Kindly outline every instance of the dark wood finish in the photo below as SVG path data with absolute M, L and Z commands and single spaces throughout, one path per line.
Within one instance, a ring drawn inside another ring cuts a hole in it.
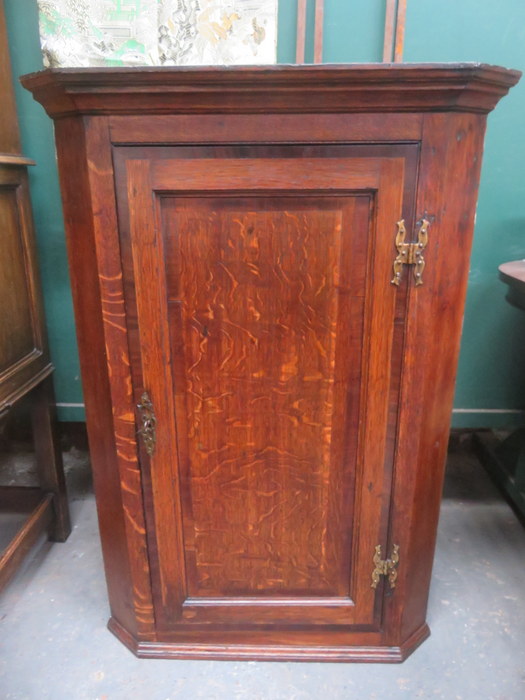
M 302 643 L 302 635 L 297 635 L 296 642 L 291 644 L 280 642 L 276 635 L 263 632 L 259 633 L 256 645 L 247 635 L 244 642 L 231 647 L 224 643 L 224 636 L 211 631 L 205 641 L 197 641 L 185 643 L 142 642 L 135 638 L 112 617 L 107 626 L 133 653 L 142 658 L 164 659 L 243 660 L 268 661 L 323 662 L 396 663 L 404 661 L 429 635 L 429 630 L 426 624 L 399 646 L 386 647 L 381 645 L 375 646 L 374 640 L 367 644 L 366 635 L 361 634 L 362 646 L 357 644 L 349 647 L 333 633 L 331 637 L 331 643 L 327 646 L 322 645 L 322 640 L 317 644 Z
M 402 498 L 404 506 L 395 510 L 392 531 L 404 533 L 403 546 L 410 562 L 399 575 L 399 590 L 403 591 L 404 606 L 396 604 L 392 613 L 399 617 L 404 636 L 413 632 L 423 621 L 428 594 L 442 486 L 443 471 L 446 455 L 465 297 L 485 122 L 482 117 L 475 115 L 434 114 L 426 117 L 423 131 L 418 192 L 417 211 L 431 218 L 433 231 L 425 253 L 426 260 L 435 260 L 425 271 L 425 287 L 411 288 L 404 353 L 409 360 L 404 366 L 404 389 L 397 447 L 398 469 L 393 499 Z M 463 173 L 461 188 L 457 181 L 457 172 Z M 453 250 L 453 260 L 448 254 Z
M 36 386 L 31 396 L 32 423 L 38 475 L 41 489 L 45 492 L 53 495 L 53 506 L 55 516 L 50 534 L 50 539 L 61 542 L 66 540 L 71 530 L 70 520 L 64 472 L 57 428 L 54 391 L 50 376 Z
M 474 443 L 481 461 L 514 510 L 521 522 L 525 525 L 525 428 L 521 427 L 513 431 L 504 439 L 499 439 L 492 431 L 475 433 L 474 438 Z M 525 260 L 517 260 L 501 264 L 499 268 L 499 277 L 508 287 L 506 298 L 511 305 L 525 311 Z
M 44 532 L 50 529 L 53 518 L 53 497 L 51 493 L 44 494 L 40 493 L 36 504 L 30 511 L 16 535 L 5 549 L 0 554 L 0 592 L 2 591 L 16 572 L 24 558 Z M 12 502 L 12 497 L 15 501 L 17 510 L 24 512 L 28 510 L 28 505 L 35 500 L 35 495 L 31 488 L 30 493 L 22 493 L 17 489 L 16 493 L 12 493 L 12 487 L 8 487 L 10 492 L 6 497 L 5 490 L 0 498 L 0 504 L 5 501 L 7 510 L 11 510 L 15 507 Z
M 525 259 L 504 263 L 499 266 L 499 277 L 508 287 L 506 298 L 509 303 L 525 311 Z
M 11 66 L 7 36 L 7 30 L 4 9 L 4 0 L 0 0 L 0 82 L 2 101 L 2 107 L 0 110 L 0 163 L 2 156 L 9 155 L 19 156 L 21 148 L 18 124 L 16 117 L 16 106 L 14 88 L 11 75 Z
M 110 628 L 132 651 L 144 657 L 401 661 L 429 634 L 425 619 L 466 283 L 486 113 L 519 77 L 518 72 L 472 64 L 439 66 L 280 67 L 256 69 L 50 70 L 22 80 L 56 120 L 56 134 L 100 525 L 112 614 Z M 400 288 L 391 284 L 397 221 L 404 217 L 411 241 L 423 217 L 430 222 L 423 286 L 416 286 L 410 269 L 404 269 Z M 373 551 L 379 543 L 385 557 L 399 544 L 400 559 L 396 589 L 383 582 L 372 589 Z M 156 414 L 156 448 L 151 456 L 138 436 L 142 418 L 136 408 L 147 390 Z
M 60 175 L 68 243 L 72 288 L 77 321 L 77 334 L 86 409 L 86 417 L 95 491 L 103 496 L 97 499 L 99 523 L 105 534 L 102 545 L 111 613 L 132 635 L 142 639 L 153 638 L 154 622 L 142 495 L 142 483 L 136 448 L 136 431 L 126 328 L 116 208 L 113 190 L 113 171 L 108 119 L 104 118 L 91 121 L 85 130 L 81 119 L 69 118 L 61 121 L 61 138 L 56 141 L 59 161 L 67 167 L 60 167 Z M 78 322 L 80 318 L 86 319 L 85 325 Z
M 4 512 L 21 512 L 33 510 L 38 505 L 42 498 L 42 489 L 34 487 L 0 486 L 0 509 Z
M 374 268 L 390 275 L 392 242 L 385 237 L 382 251 L 371 245 L 369 230 L 373 209 L 402 212 L 404 181 L 393 174 L 407 172 L 407 193 L 414 193 L 416 152 L 414 147 L 310 148 L 312 159 L 304 158 L 304 148 L 234 148 L 212 161 L 210 148 L 164 151 L 159 161 L 154 149 L 141 149 L 139 162 L 132 148 L 117 154 L 119 193 L 127 201 L 118 218 L 130 224 L 131 241 L 123 240 L 123 257 L 128 286 L 128 319 L 136 299 L 140 338 L 130 340 L 136 365 L 137 403 L 144 386 L 154 395 L 158 424 L 176 424 L 180 465 L 172 475 L 169 467 L 178 448 L 166 435 L 166 453 L 159 448 L 151 466 L 159 567 L 167 582 L 186 566 L 188 587 L 163 605 L 163 613 L 196 620 L 245 618 L 250 606 L 254 618 L 345 622 L 372 620 L 374 598 L 368 578 L 370 555 L 389 508 L 369 489 L 372 482 L 384 483 L 383 467 L 387 426 L 359 426 L 359 403 L 365 382 L 374 381 L 379 392 L 360 410 L 387 416 L 390 376 L 375 377 L 375 367 L 389 363 L 390 343 L 366 346 L 362 328 L 382 322 L 384 333 L 394 326 L 395 293 L 384 295 L 375 278 L 365 279 L 374 254 Z M 210 505 L 226 498 L 231 512 L 242 512 L 242 502 L 252 494 L 249 521 L 231 520 L 220 537 Z M 155 207 L 148 206 L 152 190 L 182 195 L 159 200 L 164 240 L 155 241 Z M 350 566 L 351 533 L 368 518 L 370 541 L 354 549 L 355 562 Z M 163 251 L 168 273 L 157 294 L 166 298 L 166 308 L 158 310 L 148 302 L 162 276 L 158 251 Z M 245 547 L 254 551 L 250 561 L 237 563 L 236 583 L 229 588 L 226 578 L 236 566 L 227 550 L 240 551 Z M 181 494 L 176 496 L 181 524 L 176 520 L 169 485 L 182 472 Z M 257 594 L 264 576 L 271 579 L 262 608 L 248 598 Z M 173 365 L 173 376 L 142 360 L 140 354 Z M 175 406 L 161 404 L 166 382 L 175 386 Z M 185 531 L 177 559 L 172 560 L 174 533 Z M 232 189 L 259 191 L 259 197 L 232 196 Z M 299 606 L 307 591 L 319 598 L 308 601 L 308 612 Z M 358 504 L 355 514 L 346 495 L 355 492 Z M 173 238 L 171 230 L 188 231 L 189 239 Z M 390 222 L 379 214 L 374 225 L 387 228 Z M 302 267 L 310 271 L 300 297 Z M 321 516 L 318 492 L 324 482 L 322 502 L 327 514 Z M 356 462 L 367 466 L 356 484 Z M 308 494 L 302 506 L 296 499 L 301 487 Z M 342 229 L 353 229 L 355 237 L 339 238 Z M 191 342 L 196 330 L 204 336 L 195 348 Z M 164 327 L 165 343 L 159 344 L 157 328 Z M 264 230 L 274 231 L 273 236 L 260 238 Z M 271 554 L 263 543 L 273 539 Z M 242 261 L 252 255 L 247 272 Z M 186 359 L 176 356 L 187 346 Z M 369 191 L 380 191 L 374 202 Z M 377 300 L 366 309 L 366 298 Z M 404 208 L 413 209 L 409 196 Z
M 473 434 L 473 442 L 478 456 L 482 464 L 513 510 L 520 522 L 525 526 L 525 428 L 518 428 L 509 434 L 505 439 L 501 439 L 491 431 L 481 431 Z
M 54 118 L 82 113 L 92 115 L 143 114 L 308 114 L 374 112 L 421 112 L 450 111 L 488 113 L 520 78 L 521 72 L 477 63 L 449 64 L 411 64 L 387 65 L 379 64 L 286 66 L 280 65 L 233 68 L 143 68 L 139 71 L 131 68 L 81 69 L 54 69 L 24 76 L 23 84 L 30 88 L 37 100 L 45 103 L 48 114 Z
M 48 352 L 43 321 L 43 310 L 40 292 L 26 170 L 23 166 L 0 163 L 0 228 L 2 232 L 2 253 L 0 281 L 1 314 L 4 321 L 0 326 L 0 406 L 13 403 L 20 387 L 30 383 L 35 376 L 49 374 L 52 370 Z
M 24 359 L 35 351 L 35 334 L 32 321 L 31 312 L 30 294 L 26 280 L 23 252 L 23 243 L 20 239 L 20 230 L 18 226 L 18 212 L 15 189 L 8 189 L 4 186 L 0 193 L 0 228 L 3 232 L 2 243 L 2 255 L 7 262 L 3 269 L 3 273 L 0 283 L 0 296 L 3 300 L 2 311 L 6 319 L 18 319 L 21 328 L 15 334 L 10 323 L 4 323 L 0 329 L 0 373 Z
M 229 115 L 227 120 L 221 120 L 211 115 L 152 115 L 146 120 L 138 116 L 113 116 L 110 121 L 111 143 L 122 145 L 129 143 L 149 144 L 154 133 L 158 143 L 196 144 L 201 143 L 245 144 L 253 143 L 253 134 L 257 133 L 261 143 L 305 144 L 311 137 L 311 125 L 307 119 L 298 119 L 295 114 L 278 114 L 259 115 L 255 114 Z M 384 143 L 384 126 L 381 119 L 371 119 L 369 114 L 321 114 L 316 117 L 316 130 L 319 140 L 337 143 L 362 142 Z M 389 141 L 421 141 L 423 117 L 419 114 L 390 114 L 388 118 Z
M 48 351 L 38 271 L 28 183 L 27 166 L 34 162 L 20 154 L 20 144 L 3 6 L 0 0 L 0 93 L 3 99 L 0 114 L 0 339 L 0 417 L 6 414 L 14 403 L 31 392 L 36 448 L 43 501 L 29 513 L 27 521 L 0 558 L 0 587 L 13 573 L 16 566 L 43 530 L 48 530 L 52 539 L 63 541 L 70 532 L 69 516 L 62 463 L 53 425 L 54 417 L 52 387 L 49 377 L 53 370 Z M 12 491 L 13 499 L 18 503 L 20 492 Z M 30 495 L 28 508 L 32 508 Z

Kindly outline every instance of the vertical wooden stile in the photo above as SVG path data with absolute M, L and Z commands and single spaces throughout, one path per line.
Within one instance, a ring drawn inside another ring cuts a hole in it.
M 407 4 L 407 0 L 386 0 L 386 7 L 384 37 L 383 58 L 383 62 L 402 62 L 403 56 L 405 29 Z
M 316 0 L 315 7 L 314 34 L 314 63 L 322 63 L 323 55 L 323 42 L 324 8 L 324 0 Z
M 396 0 L 386 0 L 385 28 L 384 33 L 383 62 L 391 62 L 393 57 L 394 33 L 395 30 Z
M 297 7 L 297 18 L 296 53 L 296 63 L 299 64 L 304 63 L 305 59 L 305 49 L 306 27 L 306 18 L 307 0 L 298 0 Z
M 405 34 L 406 11 L 407 7 L 407 0 L 398 0 L 397 9 L 394 54 L 394 62 L 398 63 L 403 61 L 404 38 Z

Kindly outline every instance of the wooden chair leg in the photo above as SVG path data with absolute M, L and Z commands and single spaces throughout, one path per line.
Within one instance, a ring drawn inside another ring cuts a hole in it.
M 49 376 L 31 392 L 31 407 L 34 441 L 39 478 L 42 489 L 53 494 L 55 518 L 50 530 L 50 540 L 62 542 L 66 540 L 71 530 L 69 510 L 62 458 L 58 439 L 54 395 L 52 381 Z

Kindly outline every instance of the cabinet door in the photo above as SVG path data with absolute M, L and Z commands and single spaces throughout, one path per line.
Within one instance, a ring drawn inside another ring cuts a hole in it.
M 406 287 L 391 286 L 396 221 L 411 216 L 417 146 L 215 147 L 116 149 L 119 206 L 134 390 L 137 404 L 146 391 L 155 411 L 155 444 L 151 454 L 140 444 L 157 626 L 161 632 L 224 625 L 356 626 L 367 631 L 381 628 L 381 588 L 371 588 L 375 545 L 390 546 L 388 528 Z
M 25 388 L 35 381 L 35 377 L 44 378 L 51 370 L 45 343 L 42 321 L 43 312 L 40 298 L 27 179 L 25 168 L 18 166 L 0 164 L 0 297 L 1 301 L 0 322 L 0 410 Z

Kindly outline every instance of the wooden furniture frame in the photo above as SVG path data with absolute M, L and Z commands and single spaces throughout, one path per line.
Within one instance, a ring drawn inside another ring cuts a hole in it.
M 307 0 L 297 0 L 296 42 L 296 64 L 302 64 L 305 60 L 306 35 L 307 15 Z M 314 63 L 322 63 L 323 49 L 324 9 L 324 0 L 315 0 L 314 21 Z
M 50 539 L 63 542 L 71 531 L 62 460 L 57 439 L 53 389 L 50 377 L 53 369 L 49 356 L 38 272 L 28 184 L 27 169 L 34 162 L 20 154 L 21 150 L 3 6 L 0 1 L 0 91 L 3 100 L 0 127 L 0 244 L 2 248 L 0 263 L 0 315 L 2 329 L 0 333 L 0 420 L 6 417 L 14 404 L 27 395 L 30 402 L 40 488 L 0 487 L 0 510 L 27 513 L 27 517 L 17 534 L 0 555 L 0 590 L 5 586 L 24 556 L 43 531 L 48 531 Z
M 180 69 L 48 70 L 21 79 L 55 121 L 90 444 L 111 613 L 110 629 L 140 657 L 363 661 L 401 661 L 430 634 L 425 620 L 448 436 L 486 116 L 519 77 L 519 72 L 478 64 L 380 65 Z
M 387 0 L 386 5 L 383 56 L 383 62 L 391 62 L 400 63 L 403 59 L 404 39 L 406 18 L 407 0 Z
M 525 427 L 518 427 L 502 440 L 497 437 L 492 430 L 474 433 L 474 441 L 480 460 L 513 509 L 520 521 L 525 525 Z M 503 263 L 499 267 L 499 277 L 508 287 L 506 298 L 511 305 L 525 311 L 525 260 L 520 260 Z
M 392 61 L 396 63 L 402 62 L 403 58 L 407 0 L 386 0 L 383 54 L 383 62 L 388 63 Z M 296 64 L 303 64 L 305 60 L 307 16 L 307 0 L 297 0 L 296 41 Z M 324 4 L 324 0 L 315 0 L 314 21 L 314 63 L 323 63 L 323 58 Z

